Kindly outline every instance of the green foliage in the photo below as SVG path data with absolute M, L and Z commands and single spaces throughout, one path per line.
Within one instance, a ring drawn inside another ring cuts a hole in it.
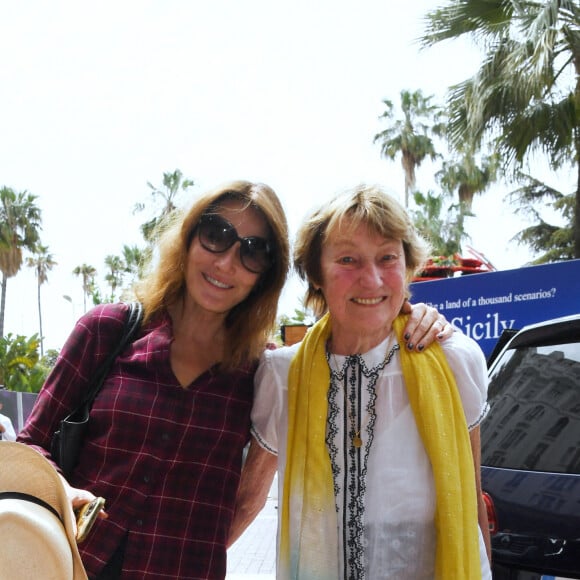
M 13 338 L 10 332 L 7 336 L 0 338 L 0 381 L 8 390 L 30 392 L 39 392 L 47 373 L 43 366 L 38 364 L 39 360 L 38 350 L 39 346 L 39 339 L 37 333 L 29 338 L 19 335 Z
M 292 317 L 286 314 L 278 315 L 276 330 L 274 338 L 278 345 L 282 345 L 283 341 L 282 342 L 281 330 L 283 326 L 302 325 L 311 325 L 314 321 L 313 313 L 305 309 L 295 309 Z
M 40 286 L 48 281 L 48 272 L 52 270 L 58 263 L 54 260 L 54 256 L 49 252 L 49 248 L 39 243 L 35 246 L 32 256 L 26 259 L 26 263 L 28 267 L 33 268 L 39 285 Z
M 125 300 L 131 296 L 133 284 L 141 277 L 146 258 L 149 254 L 149 250 L 143 250 L 135 246 L 123 245 L 123 256 L 108 255 L 104 261 L 107 272 L 105 279 L 111 289 L 110 294 L 104 293 L 95 281 L 97 270 L 91 266 L 84 264 L 75 268 L 73 274 L 83 276 L 83 290 L 85 301 L 85 313 L 86 311 L 86 296 L 90 297 L 94 305 L 113 302 L 118 299 Z
M 522 213 L 531 217 L 535 223 L 518 233 L 513 239 L 520 244 L 528 245 L 534 252 L 541 254 L 532 263 L 540 264 L 574 259 L 575 246 L 574 233 L 574 221 L 575 194 L 566 195 L 527 174 L 519 174 L 520 187 L 510 193 L 510 198 L 513 203 L 518 206 L 515 213 Z M 547 205 L 563 216 L 563 225 L 555 225 L 547 223 L 536 208 L 539 204 L 543 209 Z M 551 200 L 546 204 L 545 199 Z
M 405 206 L 408 207 L 409 197 L 415 186 L 415 171 L 428 156 L 432 161 L 439 157 L 432 137 L 444 135 L 445 125 L 441 120 L 443 109 L 431 103 L 433 96 L 424 96 L 420 90 L 412 92 L 403 89 L 400 94 L 402 118 L 395 118 L 395 108 L 393 102 L 387 99 L 382 101 L 386 108 L 380 118 L 385 120 L 390 124 L 386 129 L 375 135 L 374 142 L 380 144 L 382 155 L 391 160 L 400 155 L 405 177 Z
M 124 273 L 128 274 L 133 280 L 139 279 L 142 276 L 144 268 L 150 254 L 150 250 L 144 250 L 136 246 L 123 245 L 123 251 Z
M 500 0 L 448 0 L 444 5 L 426 15 L 426 33 L 421 39 L 423 46 L 431 46 L 439 42 L 467 35 L 483 49 L 484 56 L 481 66 L 472 77 L 451 88 L 448 96 L 449 136 L 452 146 L 459 147 L 466 141 L 478 146 L 486 142 L 493 143 L 499 153 L 504 171 L 516 176 L 537 153 L 546 158 L 553 172 L 567 165 L 580 174 L 580 5 L 577 0 L 546 0 L 534 2 L 519 2 Z M 520 233 L 518 240 L 533 247 L 540 247 L 546 252 L 541 259 L 567 255 L 568 235 L 562 231 L 554 238 L 550 228 L 538 217 L 540 222 Z M 576 186 L 571 225 L 571 237 L 573 241 L 573 258 L 580 258 L 580 181 Z M 555 241 L 561 246 L 557 252 L 545 245 Z
M 39 363 L 32 368 L 29 374 L 26 378 L 26 381 L 22 380 L 22 387 L 14 390 L 24 391 L 27 392 L 38 393 L 41 389 L 50 371 L 50 369 Z
M 38 286 L 39 321 L 42 335 L 42 320 L 40 306 L 40 286 L 47 281 L 48 272 L 56 263 L 46 247 L 40 244 L 41 212 L 35 203 L 36 197 L 25 192 L 16 194 L 11 188 L 0 188 L 0 271 L 2 275 L 2 305 L 4 305 L 7 278 L 17 274 L 23 262 L 23 250 L 29 250 L 34 256 L 27 259 L 27 265 L 35 270 Z M 38 392 L 55 362 L 59 352 L 52 350 L 39 360 L 38 347 L 42 345 L 38 333 L 29 338 L 20 335 L 15 338 L 10 335 L 0 339 L 0 383 L 13 390 Z M 142 276 L 144 265 L 150 253 L 149 247 L 142 249 L 135 246 L 124 245 L 122 255 L 107 255 L 104 261 L 106 270 L 105 281 L 110 286 L 110 292 L 103 292 L 96 283 L 97 270 L 92 265 L 82 264 L 73 269 L 73 274 L 81 278 L 85 313 L 87 309 L 87 298 L 91 299 L 94 305 L 128 298 L 131 294 L 133 283 Z M 156 226 L 176 210 L 175 200 L 179 192 L 185 192 L 194 184 L 192 180 L 183 178 L 182 172 L 178 169 L 163 174 L 163 186 L 158 188 L 148 183 L 155 201 L 160 198 L 164 201 L 160 213 L 151 222 Z M 4 308 L 0 314 L 0 338 L 3 333 Z M 144 210 L 145 204 L 137 204 L 136 211 Z M 63 297 L 72 303 L 69 296 Z
M 21 270 L 24 250 L 34 251 L 39 241 L 39 232 L 41 228 L 41 212 L 36 203 L 36 196 L 30 194 L 25 191 L 18 193 L 8 187 L 1 187 L 0 192 L 0 269 L 2 276 L 0 319 L 0 337 L 4 336 L 4 322 L 7 279 L 14 276 Z
M 101 304 L 110 303 L 111 301 L 110 296 L 103 295 L 99 287 L 94 284 L 91 288 L 90 296 L 92 301 L 93 306 Z
M 110 293 L 103 291 L 96 282 L 96 269 L 85 264 L 74 269 L 74 273 L 83 277 L 83 291 L 85 298 L 90 297 L 94 305 L 122 300 L 131 299 L 133 286 L 143 275 L 144 269 L 152 254 L 152 245 L 160 228 L 170 220 L 177 208 L 176 203 L 179 193 L 185 192 L 194 185 L 193 180 L 185 179 L 181 171 L 177 168 L 175 171 L 163 173 L 162 187 L 157 187 L 147 181 L 154 202 L 161 200 L 162 205 L 155 216 L 140 226 L 147 245 L 144 249 L 134 245 L 124 245 L 120 256 L 111 254 L 105 257 L 104 263 L 106 272 L 104 278 L 110 289 Z M 134 213 L 143 211 L 146 207 L 146 203 L 136 203 Z
M 152 244 L 155 240 L 158 232 L 169 219 L 176 209 L 176 202 L 180 192 L 185 192 L 194 185 L 194 181 L 190 179 L 185 179 L 181 170 L 177 169 L 172 172 L 165 172 L 163 175 L 162 186 L 158 188 L 148 181 L 147 184 L 151 191 L 154 203 L 159 208 L 158 202 L 160 199 L 162 205 L 160 210 L 156 211 L 153 217 L 141 226 L 141 231 L 145 240 L 148 244 Z M 144 203 L 137 203 L 134 208 L 134 212 L 140 212 L 144 210 L 146 206 Z
M 28 257 L 26 261 L 27 266 L 34 269 L 37 281 L 38 314 L 39 320 L 39 325 L 40 345 L 41 357 L 44 353 L 43 336 L 42 310 L 41 305 L 41 286 L 48 281 L 48 272 L 58 263 L 53 259 L 53 255 L 48 251 L 48 247 L 38 243 L 35 248 L 32 257 Z
M 295 309 L 293 317 L 289 320 L 287 324 L 310 324 L 306 320 L 310 316 L 307 311 L 299 309 Z
M 59 353 L 58 349 L 49 349 L 41 359 L 40 364 L 46 369 L 51 370 L 54 366 L 58 357 Z
M 414 201 L 419 209 L 410 211 L 413 222 L 418 231 L 428 240 L 431 245 L 433 255 L 438 255 L 447 257 L 461 252 L 462 240 L 470 238 L 465 230 L 465 217 L 474 215 L 469 211 L 466 203 L 451 203 L 445 207 L 445 196 L 438 196 L 430 192 L 425 196 L 420 192 L 414 192 Z
M 92 266 L 85 263 L 74 268 L 73 273 L 76 276 L 80 276 L 82 280 L 83 299 L 84 307 L 84 312 L 88 311 L 86 301 L 87 297 L 91 297 L 92 295 L 95 284 L 95 278 L 98 271 Z
M 105 264 L 108 270 L 105 279 L 111 288 L 111 292 L 109 301 L 111 302 L 115 301 L 117 287 L 122 286 L 123 280 L 123 276 L 126 265 L 121 257 L 114 255 L 108 255 L 105 259 Z
M 12 188 L 2 187 L 0 191 L 0 269 L 6 278 L 16 275 L 21 267 L 23 259 L 22 250 L 34 251 L 39 240 L 39 232 L 41 228 L 41 212 L 36 203 L 37 197 L 24 191 L 17 194 Z
M 457 197 L 460 203 L 465 205 L 467 209 L 471 208 L 473 197 L 486 191 L 497 178 L 499 161 L 497 153 L 478 157 L 472 147 L 467 144 L 458 151 L 459 157 L 455 159 L 443 161 L 442 168 L 435 176 L 442 189 L 452 195 L 457 191 Z

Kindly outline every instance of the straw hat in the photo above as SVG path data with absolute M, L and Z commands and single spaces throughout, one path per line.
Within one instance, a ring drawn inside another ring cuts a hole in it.
M 0 449 L 0 580 L 87 580 L 75 539 L 72 509 L 57 471 L 43 456 L 32 448 L 20 443 L 1 441 Z

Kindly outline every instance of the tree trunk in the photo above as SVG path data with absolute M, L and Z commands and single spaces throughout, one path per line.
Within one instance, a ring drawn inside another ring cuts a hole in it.
M 576 259 L 580 258 L 580 158 L 577 162 L 578 177 L 577 184 L 576 197 L 576 201 L 574 209 L 574 256 Z
M 5 307 L 6 290 L 7 282 L 7 277 L 3 272 L 2 275 L 1 296 L 0 303 L 0 338 L 4 338 L 4 329 Z
M 40 353 L 42 359 L 44 355 L 43 342 L 43 329 L 42 325 L 41 302 L 41 285 L 42 284 L 38 283 L 38 288 L 37 292 L 38 304 L 39 326 Z
M 580 128 L 576 125 L 573 129 L 573 135 L 575 143 L 575 147 L 577 170 L 577 186 L 574 213 L 573 227 L 574 227 L 573 235 L 574 241 L 574 256 L 576 259 L 580 258 Z M 580 59 L 576 58 L 574 61 L 576 73 L 575 101 L 576 113 L 580 104 Z
M 405 178 L 405 196 L 404 201 L 406 210 L 409 206 L 409 199 L 412 192 L 414 190 L 416 181 L 415 176 L 415 158 L 409 152 L 403 151 L 401 160 Z

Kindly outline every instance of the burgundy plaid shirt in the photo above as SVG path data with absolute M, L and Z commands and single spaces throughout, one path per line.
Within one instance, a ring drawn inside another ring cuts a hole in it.
M 89 577 L 96 576 L 128 533 L 123 570 L 123 579 L 224 579 L 226 572 L 226 543 L 232 519 L 241 466 L 243 448 L 249 439 L 250 412 L 253 395 L 253 371 L 219 374 L 208 372 L 197 378 L 186 390 L 180 386 L 170 367 L 169 352 L 172 335 L 171 319 L 165 314 L 142 328 L 136 339 L 117 359 L 91 411 L 88 434 L 80 462 L 70 480 L 72 486 L 86 489 L 105 498 L 109 519 L 98 521 L 80 549 Z M 82 317 L 66 342 L 54 367 L 18 440 L 39 447 L 45 456 L 58 422 L 78 404 L 89 386 L 89 379 L 120 338 L 127 313 L 127 305 L 100 305 Z

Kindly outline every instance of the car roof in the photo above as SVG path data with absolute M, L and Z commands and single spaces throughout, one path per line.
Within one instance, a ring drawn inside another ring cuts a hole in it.
M 512 332 L 512 336 L 508 335 L 502 348 L 496 349 L 488 361 L 488 367 L 491 369 L 504 352 L 509 349 L 534 345 L 544 342 L 547 344 L 556 344 L 559 342 L 580 342 L 580 313 L 547 320 L 525 326 L 516 332 Z
M 550 319 L 536 323 L 530 324 L 522 327 L 522 331 L 545 326 L 564 323 L 577 321 L 580 320 L 580 313 L 573 314 L 561 317 Z

